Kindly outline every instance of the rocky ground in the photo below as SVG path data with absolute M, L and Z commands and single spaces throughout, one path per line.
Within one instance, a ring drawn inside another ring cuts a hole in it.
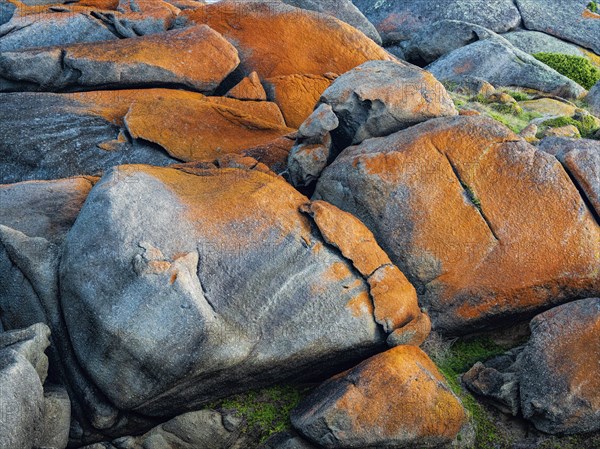
M 420 1 L 197 0 L 0 0 L 0 449 L 410 449 L 415 448 L 600 449 L 600 4 L 584 0 Z

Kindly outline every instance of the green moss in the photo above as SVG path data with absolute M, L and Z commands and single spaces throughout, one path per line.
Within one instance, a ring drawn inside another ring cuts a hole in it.
M 516 100 L 517 101 L 526 101 L 531 99 L 530 95 L 527 94 L 523 92 L 506 89 L 501 90 L 506 93 Z
M 251 391 L 233 396 L 208 406 L 214 409 L 234 410 L 246 420 L 246 431 L 258 434 L 258 439 L 262 442 L 272 435 L 290 428 L 290 412 L 307 393 L 307 389 L 293 386 L 276 386 L 259 390 Z
M 595 1 L 590 1 L 586 8 L 595 13 L 599 13 L 600 9 L 600 5 Z
M 492 108 L 496 111 L 505 114 L 511 114 L 517 116 L 523 112 L 522 108 L 517 104 L 515 103 L 507 103 L 503 104 L 496 104 L 492 105 Z
M 599 128 L 595 119 L 591 116 L 583 116 L 578 120 L 571 117 L 564 116 L 544 121 L 541 125 L 548 128 L 557 128 L 572 125 L 577 127 L 581 136 L 585 138 L 589 138 L 593 136 Z
M 600 80 L 600 70 L 596 67 L 585 57 L 555 53 L 536 53 L 533 56 L 540 61 L 589 90 Z

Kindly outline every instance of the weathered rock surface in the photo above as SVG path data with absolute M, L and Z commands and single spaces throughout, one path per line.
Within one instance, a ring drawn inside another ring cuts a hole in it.
M 297 8 L 278 2 L 240 2 L 226 0 L 199 8 L 191 12 L 185 10 L 180 17 L 190 22 L 207 24 L 235 45 L 240 55 L 242 71 L 246 74 L 256 71 L 261 79 L 265 79 L 283 75 L 304 74 L 323 75 L 327 73 L 343 73 L 369 60 L 388 60 L 393 58 L 372 40 L 354 28 L 330 16 Z M 277 36 L 277 45 L 274 45 L 273 36 Z
M 44 398 L 42 385 L 47 375 L 48 361 L 43 351 L 48 347 L 49 328 L 40 324 L 26 329 L 0 333 L 0 390 L 2 394 L 2 409 L 0 415 L 0 447 L 15 449 L 31 449 L 41 445 L 43 434 Z
M 322 95 L 320 102 L 330 105 L 340 122 L 339 127 L 332 131 L 334 145 L 340 150 L 351 144 L 357 144 L 369 138 L 387 135 L 435 117 L 458 115 L 453 102 L 442 85 L 429 73 L 417 67 L 403 62 L 385 61 L 370 61 L 338 77 Z
M 525 347 L 515 349 L 508 354 L 474 366 L 463 378 L 468 387 L 477 393 L 491 399 L 502 409 L 508 408 L 515 416 L 520 409 L 523 416 L 544 432 L 555 434 L 571 434 L 597 431 L 600 427 L 600 390 L 598 372 L 600 361 L 600 341 L 598 337 L 600 326 L 600 298 L 591 298 L 577 301 L 554 308 L 535 317 L 530 324 L 532 335 Z
M 55 9 L 41 10 L 37 7 L 18 7 L 12 19 L 0 27 L 0 52 L 14 51 L 29 48 L 66 45 L 77 43 L 88 43 L 164 32 L 173 26 L 178 9 L 160 0 L 121 0 L 113 11 L 80 6 L 61 5 L 59 14 Z
M 322 93 L 329 87 L 336 76 L 332 74 L 322 75 L 306 75 L 297 74 L 283 76 L 273 77 L 264 81 L 267 88 L 268 98 L 279 106 L 285 119 L 287 125 L 291 127 L 297 128 L 309 117 L 319 100 Z
M 260 446 L 259 445 L 259 449 L 316 449 L 314 446 L 294 433 L 288 431 L 284 431 L 274 435 L 271 437 Z
M 598 82 L 588 93 L 584 100 L 586 101 L 589 106 L 591 112 L 596 116 L 600 116 L 600 82 Z
M 452 442 L 468 420 L 467 415 L 460 402 L 447 385 L 443 376 L 424 352 L 413 346 L 398 346 L 363 362 L 356 367 L 327 381 L 310 394 L 291 414 L 292 425 L 305 437 L 319 446 L 329 449 L 340 448 L 392 448 L 435 447 Z
M 65 449 L 69 441 L 69 436 L 71 416 L 71 403 L 67 392 L 63 387 L 55 386 L 44 386 L 44 407 L 43 430 L 40 446 L 58 449 Z
M 437 118 L 383 138 L 371 139 L 344 151 L 323 173 L 317 185 L 314 198 L 328 201 L 360 218 L 373 232 L 393 261 L 417 288 L 421 301 L 431 316 L 435 328 L 445 333 L 464 333 L 476 328 L 491 327 L 513 317 L 526 315 L 575 298 L 597 295 L 600 287 L 598 268 L 600 227 L 570 178 L 555 158 L 531 146 L 501 125 L 482 117 Z
M 486 39 L 497 35 L 486 28 L 470 23 L 453 20 L 442 20 L 425 26 L 406 43 L 403 50 L 406 61 L 417 63 L 422 65 L 428 64 L 453 51 L 477 41 Z
M 6 183 L 34 179 L 57 179 L 81 174 L 96 175 L 110 167 L 124 163 L 145 163 L 162 166 L 181 161 L 212 160 L 226 154 L 237 153 L 270 143 L 294 131 L 285 126 L 280 110 L 274 103 L 245 101 L 219 97 L 206 97 L 198 93 L 159 89 L 99 91 L 70 94 L 30 93 L 1 94 L 0 99 L 6 107 L 0 108 L 0 157 L 7 162 L 0 165 L 0 182 Z
M 580 45 L 600 54 L 600 15 L 593 13 L 586 7 L 589 2 L 574 0 L 550 0 L 542 2 L 535 0 L 516 0 L 516 4 L 520 10 L 525 27 L 530 30 L 540 31 Z
M 496 87 L 503 86 L 514 86 L 530 88 L 568 98 L 579 98 L 586 93 L 584 88 L 512 45 L 505 39 L 498 36 L 475 42 L 452 52 L 426 67 L 435 77 L 442 81 L 451 80 L 463 76 L 472 76 L 484 79 Z
M 380 35 L 375 28 L 353 3 L 349 0 L 282 0 L 288 4 L 300 8 L 319 12 L 331 15 L 351 25 L 361 31 L 378 44 L 382 43 Z
M 496 32 L 506 32 L 517 27 L 521 21 L 521 17 L 517 8 L 511 0 L 502 0 L 491 2 L 480 0 L 451 0 L 444 2 L 443 7 L 440 3 L 417 0 L 408 0 L 399 2 L 388 0 L 374 2 L 370 0 L 354 0 L 355 4 L 375 26 L 379 32 L 385 44 L 408 40 L 423 27 L 435 22 L 446 19 L 455 20 L 472 23 L 482 26 Z
M 591 208 L 596 211 L 596 217 L 600 216 L 600 142 L 586 139 L 548 138 L 542 140 L 539 148 L 555 156 L 561 162 L 573 181 L 577 185 L 582 196 L 589 203 Z
M 93 90 L 98 89 L 140 87 L 159 87 L 163 86 L 180 87 L 209 94 L 236 68 L 239 62 L 236 49 L 220 35 L 206 26 L 196 26 L 185 29 L 170 31 L 164 33 L 113 41 L 34 49 L 14 52 L 5 52 L 0 55 L 0 90 L 5 91 L 59 91 L 75 89 Z
M 118 409 L 153 416 L 167 416 L 189 410 L 204 402 L 242 390 L 288 379 L 314 377 L 314 367 L 320 365 L 319 373 L 332 372 L 382 348 L 386 334 L 422 318 L 414 289 L 375 242 L 373 235 L 355 218 L 323 202 L 310 202 L 278 176 L 258 171 L 232 168 L 179 170 L 144 166 L 124 166 L 110 170 L 92 191 L 66 240 L 60 268 L 61 302 L 76 356 L 92 380 Z

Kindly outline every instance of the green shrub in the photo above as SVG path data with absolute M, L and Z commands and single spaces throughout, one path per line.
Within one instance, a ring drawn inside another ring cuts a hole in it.
M 556 53 L 537 53 L 532 56 L 545 64 L 589 90 L 600 80 L 600 70 L 593 65 L 589 60 L 583 57 Z
M 586 8 L 595 13 L 599 13 L 600 9 L 600 8 L 599 4 L 595 1 L 591 1 L 587 6 L 588 7 Z
M 598 129 L 599 129 L 596 122 L 592 116 L 585 116 L 578 120 L 565 116 L 547 120 L 540 125 L 550 128 L 557 128 L 566 126 L 571 125 L 575 126 L 579 131 L 580 135 L 585 138 L 589 138 L 593 136 Z
M 523 92 L 510 90 L 504 90 L 504 92 L 511 96 L 513 98 L 517 101 L 526 101 L 531 99 L 529 95 Z

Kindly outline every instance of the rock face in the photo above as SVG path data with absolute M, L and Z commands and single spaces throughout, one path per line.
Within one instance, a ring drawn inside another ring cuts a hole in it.
M 0 415 L 0 447 L 15 449 L 29 449 L 43 445 L 44 398 L 42 385 L 47 375 L 48 361 L 43 351 L 48 347 L 49 328 L 43 325 L 37 325 L 26 329 L 12 332 L 0 333 L 0 390 L 2 394 L 2 409 Z
M 144 166 L 124 166 L 110 170 L 92 191 L 66 240 L 60 266 L 61 304 L 76 356 L 92 380 L 118 409 L 155 417 L 175 414 L 237 391 L 288 379 L 314 377 L 314 367 L 320 364 L 319 372 L 331 372 L 382 348 L 386 335 L 422 318 L 412 286 L 376 244 L 373 236 L 357 219 L 324 202 L 310 202 L 280 178 L 270 173 L 236 168 L 179 170 Z M 117 422 L 104 420 L 104 430 Z
M 443 86 L 429 73 L 406 63 L 388 61 L 370 61 L 348 72 L 336 79 L 330 87 L 322 94 L 320 102 L 330 105 L 339 120 L 340 126 L 332 132 L 335 147 L 341 149 L 351 144 L 357 144 L 369 138 L 387 135 L 435 117 L 458 115 L 453 103 Z
M 60 91 L 73 88 L 84 89 L 173 86 L 210 94 L 237 66 L 239 62 L 236 49 L 220 35 L 206 26 L 197 26 L 164 33 L 114 41 L 45 48 L 3 53 L 0 57 L 0 90 L 41 90 Z
M 413 36 L 406 44 L 404 48 L 405 59 L 408 61 L 422 64 L 422 65 L 430 63 L 447 54 L 457 49 L 477 41 L 486 39 L 497 35 L 486 28 L 470 23 L 453 20 L 442 20 L 426 26 Z
M 600 82 L 598 82 L 589 92 L 585 99 L 589 106 L 593 114 L 600 117 Z
M 568 98 L 579 98 L 586 93 L 584 88 L 522 51 L 513 46 L 507 40 L 500 37 L 495 37 L 475 42 L 450 53 L 426 67 L 435 77 L 442 81 L 455 79 L 464 76 L 481 77 L 495 86 L 514 86 L 530 88 Z
M 591 207 L 596 213 L 596 217 L 600 216 L 600 142 L 586 139 L 548 138 L 542 140 L 539 148 L 555 156 L 561 162 L 573 181 L 578 187 L 583 197 L 587 200 Z
M 512 317 L 529 315 L 547 307 L 579 297 L 596 295 L 600 285 L 598 275 L 600 227 L 570 178 L 555 158 L 531 146 L 501 125 L 481 116 L 434 119 L 384 138 L 372 139 L 345 150 L 323 173 L 317 184 L 314 198 L 325 200 L 357 216 L 372 230 L 384 249 L 417 288 L 421 301 L 432 317 L 434 328 L 446 333 L 465 333 L 475 328 L 490 327 Z
M 327 381 L 310 394 L 291 414 L 292 424 L 302 435 L 319 446 L 327 449 L 344 448 L 394 448 L 435 447 L 452 442 L 467 421 L 466 413 L 457 397 L 453 394 L 432 361 L 419 348 L 411 346 L 399 346 L 363 362 L 354 368 Z
M 529 54 L 542 53 L 542 52 L 553 53 L 558 53 L 585 57 L 586 53 L 579 47 L 552 36 L 544 32 L 523 30 L 511 32 L 501 35 L 519 49 Z
M 600 427 L 600 388 L 597 374 L 600 361 L 600 342 L 597 337 L 600 329 L 600 299 L 594 297 L 560 306 L 537 316 L 530 323 L 532 335 L 528 343 L 508 354 L 475 366 L 463 377 L 468 387 L 477 393 L 492 399 L 502 407 L 510 406 L 514 415 L 519 411 L 541 431 L 554 434 L 570 434 L 597 431 Z
M 593 13 L 586 8 L 587 3 L 576 0 L 549 0 L 542 3 L 535 0 L 515 0 L 521 13 L 525 27 L 530 30 L 540 31 L 580 45 L 590 49 L 600 54 L 600 15 Z
M 228 91 L 225 96 L 241 100 L 250 100 L 263 101 L 267 100 L 266 93 L 256 72 L 252 72 L 235 86 Z
M 206 97 L 198 93 L 159 89 L 101 91 L 70 94 L 30 93 L 0 94 L 0 101 L 7 106 L 0 109 L 0 133 L 4 136 L 0 143 L 0 157 L 7 161 L 0 168 L 0 182 L 15 182 L 34 179 L 54 179 L 82 174 L 99 174 L 110 167 L 124 163 L 145 163 L 160 166 L 182 161 L 213 160 L 225 154 L 241 154 L 259 145 L 265 145 L 294 131 L 286 127 L 279 108 L 271 102 L 251 102 L 219 97 Z M 285 161 L 287 153 L 279 158 Z
M 419 0 L 408 0 L 400 2 L 388 0 L 375 2 L 371 0 L 354 0 L 355 4 L 375 26 L 379 32 L 385 44 L 408 40 L 423 27 L 435 22 L 446 19 L 462 21 L 482 26 L 496 32 L 506 32 L 518 26 L 521 20 L 519 11 L 511 0 L 502 0 L 491 2 L 479 0 L 452 0 L 444 2 L 443 6 L 435 2 L 427 2 Z
M 191 12 L 185 11 L 180 16 L 190 22 L 207 24 L 235 45 L 239 53 L 244 74 L 256 71 L 261 79 L 285 75 L 302 74 L 323 75 L 327 73 L 341 74 L 369 60 L 388 60 L 393 58 L 373 41 L 354 28 L 330 16 L 297 8 L 277 2 L 240 2 L 226 0 L 199 8 Z M 277 45 L 273 45 L 273 35 L 278 37 Z
M 319 12 L 331 15 L 355 27 L 377 43 L 381 45 L 381 37 L 375 28 L 353 3 L 349 0 L 284 0 L 283 1 L 288 4 L 300 8 Z

